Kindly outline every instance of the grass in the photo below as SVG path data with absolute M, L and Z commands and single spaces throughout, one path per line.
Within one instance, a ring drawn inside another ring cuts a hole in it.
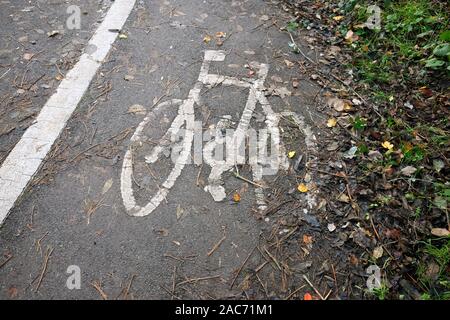
M 450 257 L 450 239 L 448 238 L 443 240 L 441 239 L 430 240 L 424 244 L 422 252 L 438 265 L 439 269 L 436 276 L 437 280 L 431 278 L 428 272 L 428 265 L 423 262 L 419 263 L 416 273 L 419 281 L 427 291 L 421 295 L 424 300 L 436 299 L 445 300 L 450 300 L 450 275 L 449 271 Z M 438 244 L 433 244 L 434 242 Z
M 398 82 L 408 82 L 411 76 L 410 67 L 419 68 L 418 73 L 423 73 L 430 69 L 448 72 L 450 52 L 448 45 L 448 36 L 449 14 L 444 2 L 424 0 L 378 1 L 377 3 L 381 9 L 381 30 L 358 27 L 363 25 L 369 17 L 367 7 L 371 2 L 364 0 L 349 1 L 344 9 L 345 14 L 353 16 L 352 25 L 341 25 L 340 31 L 343 35 L 352 28 L 360 38 L 351 45 L 355 52 L 355 59 L 352 65 L 361 79 L 370 84 L 390 84 Z M 433 59 L 440 61 L 436 63 Z M 436 56 L 436 52 L 441 54 Z

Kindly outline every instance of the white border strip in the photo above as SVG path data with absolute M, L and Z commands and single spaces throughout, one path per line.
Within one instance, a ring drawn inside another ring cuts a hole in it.
M 121 30 L 132 10 L 137 0 L 115 0 L 104 19 L 88 43 L 89 48 L 96 48 L 95 52 L 82 54 L 79 61 L 67 74 L 64 80 L 62 80 L 57 90 L 50 98 L 44 106 L 33 125 L 29 127 L 0 167 L 0 226 L 2 225 L 8 214 L 24 191 L 31 179 L 35 174 L 55 141 L 59 136 L 80 101 L 101 64 L 107 55 L 118 34 L 109 30 Z

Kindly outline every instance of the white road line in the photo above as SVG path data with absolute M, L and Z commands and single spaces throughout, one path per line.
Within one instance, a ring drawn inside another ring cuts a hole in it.
M 59 136 L 80 101 L 101 64 L 107 55 L 118 34 L 110 30 L 121 30 L 135 4 L 136 0 L 115 0 L 104 19 L 88 43 L 89 48 L 95 48 L 95 52 L 82 54 L 78 63 L 67 74 L 60 84 L 57 90 L 43 107 L 34 124 L 28 128 L 21 139 L 7 157 L 0 168 L 0 227 L 20 196 L 21 196 L 31 179 L 37 171 L 55 141 Z

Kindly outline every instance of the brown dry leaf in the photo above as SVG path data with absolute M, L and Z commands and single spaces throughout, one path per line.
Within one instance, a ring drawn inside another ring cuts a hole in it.
M 169 230 L 164 228 L 156 230 L 155 230 L 157 233 L 165 237 L 169 235 Z
M 292 62 L 286 59 L 285 58 L 284 62 L 288 68 L 292 68 L 295 64 Z
M 450 235 L 450 231 L 446 229 L 442 228 L 432 228 L 431 233 L 432 235 L 440 237 L 445 237 Z
M 308 235 L 303 235 L 303 243 L 306 244 L 312 244 L 313 240 L 313 237 Z
M 343 193 L 336 199 L 341 202 L 348 203 L 350 202 L 350 199 L 347 194 Z
M 351 106 L 349 102 L 338 98 L 331 98 L 327 100 L 327 105 L 335 110 L 339 112 L 347 111 L 351 110 Z
M 221 32 L 216 32 L 215 37 L 218 38 L 224 38 L 226 37 L 226 33 L 224 32 L 219 31 Z
M 23 55 L 23 59 L 28 61 L 32 59 L 34 55 L 35 54 L 30 53 L 26 53 Z
M 384 251 L 382 246 L 378 246 L 374 248 L 372 255 L 375 260 L 379 259 L 380 258 L 383 256 Z
M 338 22 L 344 19 L 346 17 L 342 16 L 337 16 L 333 17 L 333 21 L 334 20 Z
M 14 298 L 18 295 L 18 289 L 16 287 L 12 286 L 8 288 L 8 294 L 9 298 L 13 299 Z

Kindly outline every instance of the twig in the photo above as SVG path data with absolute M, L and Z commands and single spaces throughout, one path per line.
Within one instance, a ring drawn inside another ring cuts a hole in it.
M 171 297 L 172 301 L 175 295 L 176 285 L 176 276 L 177 268 L 178 267 L 174 266 L 173 276 L 172 291 L 172 299 Z
M 240 179 L 244 181 L 260 188 L 265 188 L 265 187 L 256 183 L 241 176 L 238 172 L 234 172 L 236 178 Z
M 11 260 L 13 256 L 11 255 L 9 255 L 6 259 L 5 261 L 0 264 L 0 268 L 1 268 L 5 265 Z
M 295 47 L 302 56 L 304 57 L 313 64 L 316 64 L 314 65 L 318 64 L 310 58 L 304 53 L 303 52 L 299 46 L 298 46 L 293 38 L 292 34 L 287 30 L 286 30 L 288 33 L 291 39 L 291 40 Z
M 196 282 L 208 280 L 213 279 L 219 278 L 222 276 L 218 275 L 217 275 L 215 276 L 202 277 L 198 278 L 188 279 L 184 281 L 178 283 L 177 286 L 183 285 L 184 284 Z
M 207 254 L 208 258 L 210 256 L 216 251 L 226 238 L 225 234 L 213 247 Z
M 92 282 L 91 285 L 98 291 L 101 296 L 103 300 L 108 300 L 108 297 L 104 291 L 102 290 L 101 285 L 99 281 L 96 280 Z
M 36 292 L 38 291 L 40 287 L 46 271 L 48 266 L 48 262 L 53 251 L 53 248 L 47 248 L 47 250 L 46 254 L 44 258 L 44 261 L 42 269 L 35 291 Z
M 256 245 L 248 255 L 238 270 L 236 274 L 233 279 L 232 284 L 231 282 L 230 289 L 232 289 L 234 285 L 234 284 L 242 270 L 245 265 L 255 250 L 257 246 Z
M 315 292 L 321 299 L 321 300 L 325 300 L 325 299 L 321 294 L 314 286 L 309 280 L 306 275 L 303 275 L 303 277 L 305 280 L 311 287 Z
M 300 287 L 296 289 L 286 297 L 285 296 L 285 300 L 288 300 L 294 295 L 306 286 L 307 285 L 304 285 L 300 286 Z
M 128 295 L 130 288 L 131 290 L 132 283 L 134 279 L 136 276 L 134 273 L 131 277 L 130 281 L 128 285 L 124 294 L 124 299 L 127 300 Z

